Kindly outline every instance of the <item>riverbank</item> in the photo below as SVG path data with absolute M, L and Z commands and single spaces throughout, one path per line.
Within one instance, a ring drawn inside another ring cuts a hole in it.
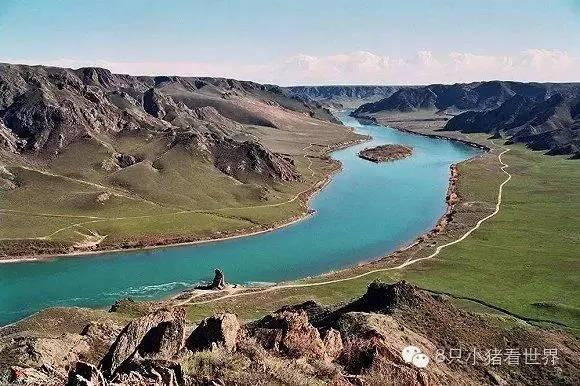
M 354 140 L 337 143 L 330 146 L 326 146 L 320 154 L 315 156 L 304 154 L 305 158 L 310 161 L 309 171 L 315 175 L 311 168 L 312 164 L 311 158 L 318 158 L 331 164 L 331 169 L 323 174 L 321 178 L 311 187 L 297 194 L 288 201 L 272 205 L 280 206 L 298 199 L 301 203 L 302 212 L 282 221 L 235 231 L 222 231 L 206 237 L 193 236 L 189 237 L 144 238 L 131 242 L 126 242 L 121 245 L 111 244 L 104 246 L 99 244 L 89 250 L 81 250 L 70 247 L 48 253 L 43 253 L 0 256 L 0 264 L 41 261 L 48 261 L 55 258 L 77 257 L 119 252 L 146 250 L 167 247 L 175 247 L 217 242 L 258 235 L 274 231 L 300 222 L 315 214 L 309 207 L 311 200 L 332 180 L 332 176 L 341 171 L 341 163 L 330 158 L 330 153 L 367 141 L 369 138 L 362 137 Z M 310 143 L 305 150 L 314 145 Z

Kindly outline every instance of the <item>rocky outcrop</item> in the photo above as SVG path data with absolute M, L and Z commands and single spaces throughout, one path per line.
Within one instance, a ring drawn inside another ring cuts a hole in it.
M 184 313 L 181 309 L 157 311 L 132 321 L 122 330 L 98 368 L 91 361 L 77 360 L 68 372 L 68 385 L 162 385 L 169 386 L 238 384 L 243 385 L 269 384 L 404 385 L 419 386 L 438 385 L 539 384 L 575 385 L 580 369 L 579 346 L 576 338 L 567 333 L 511 323 L 507 329 L 495 318 L 491 319 L 458 309 L 443 296 L 426 292 L 404 282 L 392 284 L 373 282 L 362 297 L 348 304 L 326 307 L 311 301 L 283 308 L 261 319 L 241 326 L 234 314 L 220 314 L 204 319 L 183 344 Z M 557 349 L 559 362 L 555 365 L 510 365 L 503 362 L 491 366 L 475 359 L 448 358 L 450 350 L 465 347 L 483 352 L 488 348 L 503 350 L 515 348 L 548 347 Z M 54 368 L 37 362 L 33 365 L 11 365 L 9 380 L 26 384 L 61 385 L 67 382 L 62 368 Z M 84 336 L 101 336 L 109 329 L 102 324 L 91 324 L 83 330 Z
M 27 385 L 36 386 L 40 385 L 45 386 L 59 386 L 63 384 L 64 378 L 59 374 L 52 373 L 45 368 L 39 370 L 31 367 L 12 366 L 10 369 L 10 374 L 8 379 L 10 384 Z
M 225 288 L 225 280 L 224 275 L 222 271 L 218 269 L 215 269 L 215 275 L 211 285 L 212 289 L 216 289 L 221 290 L 221 289 Z
M 325 348 L 325 354 L 327 358 L 331 361 L 337 358 L 341 354 L 344 347 L 342 339 L 340 332 L 332 328 L 330 328 L 322 334 L 322 338 L 323 344 Z
M 240 325 L 235 315 L 226 313 L 212 316 L 203 320 L 196 328 L 187 339 L 184 346 L 189 350 L 194 351 L 209 350 L 215 347 L 219 346 L 223 347 L 226 351 L 232 352 L 235 350 L 240 329 Z
M 360 298 L 335 311 L 335 314 L 341 314 L 354 311 L 361 312 L 370 312 L 393 313 L 398 309 L 405 307 L 415 307 L 421 303 L 422 299 L 415 287 L 405 281 L 401 281 L 394 284 L 390 284 L 379 281 L 373 281 L 368 287 L 366 293 Z
M 226 174 L 232 176 L 238 180 L 243 181 L 248 181 L 252 175 L 261 175 L 272 179 L 284 181 L 299 181 L 303 179 L 297 170 L 292 159 L 281 155 L 272 153 L 259 143 L 251 141 L 246 141 L 241 143 L 229 140 L 216 143 L 212 148 L 212 152 L 216 167 Z
M 3 190 L 12 190 L 18 187 L 16 180 L 15 182 L 15 177 L 9 169 L 5 166 L 0 163 L 0 191 Z
M 174 135 L 170 147 L 182 146 L 192 153 L 202 155 L 205 159 L 210 159 L 217 169 L 241 182 L 248 182 L 257 181 L 257 176 L 261 179 L 284 181 L 301 181 L 302 177 L 296 168 L 292 159 L 280 154 L 273 153 L 256 141 L 248 141 L 240 142 L 217 134 L 188 132 L 181 132 Z
M 11 365 L 19 366 L 25 368 L 32 367 L 37 368 L 46 367 L 50 368 L 67 369 L 82 357 L 84 357 L 89 354 L 91 348 L 86 339 L 76 334 L 64 334 L 58 337 L 18 336 L 12 338 L 10 344 L 0 348 L 0 358 L 9 358 Z M 8 364 L 0 362 L 0 368 Z
M 128 154 L 120 153 L 113 153 L 111 156 L 103 160 L 101 164 L 101 168 L 107 171 L 115 171 L 131 166 L 135 164 L 140 161 L 136 158 L 138 157 Z
M 223 290 L 226 286 L 225 277 L 223 273 L 220 269 L 215 269 L 214 273 L 214 277 L 212 281 L 209 285 L 204 285 L 196 286 L 195 289 L 208 290 Z
M 143 95 L 143 107 L 146 112 L 156 118 L 163 119 L 167 115 L 166 108 L 168 104 L 172 107 L 175 107 L 175 104 L 172 99 L 163 95 L 159 91 L 154 88 L 149 88 Z
M 115 379 L 115 383 L 120 383 L 121 385 L 134 386 L 148 385 L 171 386 L 186 386 L 184 378 L 183 371 L 180 364 L 174 361 L 169 361 L 158 359 L 144 359 L 137 361 L 133 361 L 129 363 L 124 367 L 122 372 L 118 373 Z
M 169 360 L 176 356 L 183 346 L 185 322 L 185 309 L 178 308 L 168 311 L 164 310 L 153 313 L 137 319 L 129 323 L 121 332 L 100 364 L 103 372 L 107 377 L 116 373 L 122 366 L 145 359 L 160 360 Z

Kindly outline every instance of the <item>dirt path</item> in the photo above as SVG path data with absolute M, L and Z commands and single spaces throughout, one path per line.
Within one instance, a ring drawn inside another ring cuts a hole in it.
M 466 239 L 486 221 L 498 214 L 500 210 L 502 201 L 503 187 L 511 180 L 512 176 L 506 169 L 510 166 L 502 160 L 502 156 L 511 149 L 507 148 L 498 155 L 498 161 L 500 162 L 502 171 L 507 177 L 499 186 L 497 201 L 495 209 L 492 213 L 478 221 L 477 224 L 457 239 L 437 247 L 433 253 L 426 257 L 414 259 L 410 259 L 399 265 L 392 267 L 376 269 L 353 276 L 337 279 L 329 280 L 313 283 L 278 285 L 254 291 L 244 292 L 230 293 L 221 297 L 211 299 L 203 301 L 191 302 L 198 294 L 178 303 L 177 306 L 190 305 L 197 305 L 210 303 L 225 299 L 239 297 L 251 294 L 261 294 L 278 290 L 285 289 L 314 287 L 355 280 L 374 274 L 387 271 L 399 270 L 422 261 L 431 259 L 437 256 L 444 249 L 460 242 Z

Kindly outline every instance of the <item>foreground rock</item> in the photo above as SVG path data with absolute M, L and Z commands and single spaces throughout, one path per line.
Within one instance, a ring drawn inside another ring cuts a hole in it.
M 107 382 L 101 371 L 95 366 L 85 362 L 79 361 L 76 365 L 74 369 L 69 373 L 68 379 L 67 386 L 106 386 Z
M 109 351 L 102 360 L 100 366 L 105 376 L 113 376 L 124 365 L 130 365 L 143 359 L 152 360 L 170 360 L 178 354 L 183 345 L 185 329 L 185 309 L 178 308 L 170 311 L 159 311 L 133 321 L 127 325 L 119 335 Z
M 402 145 L 396 145 L 386 144 L 388 145 L 383 145 L 372 148 L 365 149 L 358 153 L 359 157 L 376 163 L 390 161 L 404 158 L 409 157 L 412 153 L 412 148 Z
M 220 314 L 204 319 L 186 340 L 185 346 L 192 351 L 198 351 L 212 349 L 214 345 L 219 345 L 229 352 L 235 351 L 240 325 L 236 316 L 232 314 Z
M 67 385 L 155 385 L 178 386 L 193 385 L 322 384 L 345 385 L 500 385 L 511 384 L 534 385 L 577 385 L 580 375 L 580 346 L 577 338 L 564 331 L 546 330 L 512 320 L 505 324 L 502 318 L 477 315 L 456 308 L 445 297 L 420 290 L 405 282 L 391 284 L 372 282 L 363 296 L 349 303 L 333 307 L 326 307 L 311 301 L 283 308 L 257 320 L 242 325 L 234 314 L 220 314 L 204 319 L 185 340 L 186 323 L 184 309 L 159 310 L 132 321 L 123 328 L 101 360 L 87 361 L 79 358 L 69 366 Z M 0 336 L 0 359 L 3 364 L 11 363 L 8 381 L 24 384 L 63 385 L 67 382 L 65 362 L 45 351 L 42 360 L 11 362 L 4 354 L 14 352 L 14 339 Z M 520 362 L 507 362 L 505 352 L 518 349 L 521 354 L 532 348 L 540 350 L 540 365 L 526 364 L 522 357 Z M 107 331 L 114 331 L 105 322 L 91 324 L 82 331 L 97 338 Z M 486 363 L 485 353 L 497 349 L 501 354 L 495 363 Z M 557 350 L 557 357 L 545 362 L 543 349 Z M 93 342 L 103 342 L 103 339 L 85 340 L 93 351 Z M 475 351 L 481 355 L 470 359 L 468 354 Z M 53 364 L 62 363 L 55 367 L 45 365 L 51 358 Z

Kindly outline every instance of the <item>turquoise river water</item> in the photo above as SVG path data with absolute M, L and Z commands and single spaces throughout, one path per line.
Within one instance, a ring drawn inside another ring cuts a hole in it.
M 383 126 L 363 124 L 343 112 L 338 115 L 344 124 L 372 137 L 372 141 L 334 152 L 332 157 L 342 162 L 342 171 L 334 176 L 333 181 L 310 202 L 316 214 L 305 220 L 270 233 L 204 244 L 61 258 L 46 261 L 0 264 L 0 326 L 15 321 L 47 307 L 62 306 L 107 307 L 119 298 L 152 299 L 171 295 L 202 281 L 212 279 L 214 268 L 222 268 L 228 282 L 245 284 L 270 283 L 300 278 L 342 268 L 385 255 L 407 244 L 433 227 L 444 212 L 450 164 L 475 156 L 479 151 L 463 144 L 404 133 Z M 415 150 L 411 157 L 393 162 L 377 164 L 360 159 L 357 154 L 361 149 L 387 143 L 411 145 Z

